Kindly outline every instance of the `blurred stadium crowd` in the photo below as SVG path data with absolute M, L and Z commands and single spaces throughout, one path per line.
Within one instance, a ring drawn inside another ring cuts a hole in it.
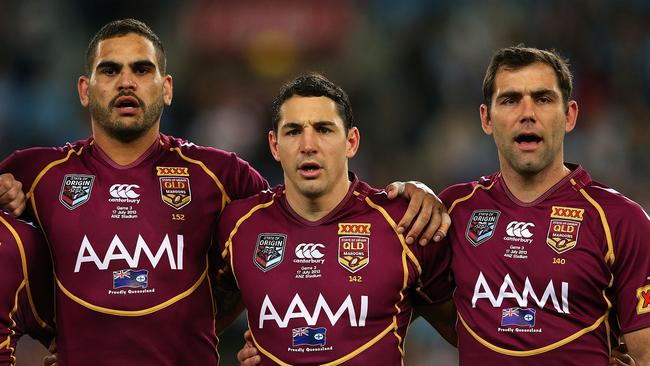
M 174 101 L 163 117 L 162 131 L 202 144 L 234 151 L 250 162 L 275 185 L 283 179 L 268 151 L 265 132 L 270 128 L 270 100 L 284 81 L 302 71 L 320 71 L 344 87 L 350 94 L 362 139 L 361 149 L 351 166 L 362 178 L 378 186 L 396 179 L 419 179 L 438 191 L 450 184 L 475 179 L 498 168 L 493 140 L 482 133 L 478 116 L 484 70 L 492 53 L 498 48 L 519 43 L 542 48 L 554 48 L 570 60 L 575 79 L 574 97 L 581 107 L 577 127 L 569 136 L 565 147 L 568 160 L 582 164 L 593 176 L 650 209 L 650 3 L 646 0 L 549 0 L 544 2 L 529 0 L 480 1 L 458 0 L 353 1 L 343 0 L 248 0 L 236 1 L 106 0 L 92 1 L 0 0 L 0 155 L 33 145 L 60 145 L 89 135 L 88 118 L 78 101 L 75 82 L 83 69 L 83 55 L 89 39 L 104 23 L 117 18 L 136 17 L 148 23 L 161 38 L 168 53 L 168 70 L 174 77 Z M 454 351 L 422 324 L 416 323 L 408 336 L 407 366 L 456 364 Z M 222 339 L 223 365 L 234 364 L 233 350 L 242 343 L 239 328 Z M 20 352 L 19 366 L 40 365 L 40 358 L 27 358 L 37 352 L 27 344 Z

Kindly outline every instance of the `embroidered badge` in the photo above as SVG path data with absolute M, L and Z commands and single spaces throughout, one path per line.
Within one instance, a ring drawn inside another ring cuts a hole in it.
M 499 216 L 500 216 L 500 211 L 494 210 L 477 210 L 472 213 L 466 229 L 466 237 L 471 244 L 476 247 L 483 243 L 492 237 L 495 231 Z
M 91 175 L 70 174 L 64 176 L 60 193 L 59 200 L 64 206 L 70 210 L 72 210 L 78 207 L 88 201 L 90 197 L 95 176 Z
M 287 236 L 286 234 L 268 233 L 262 233 L 258 235 L 253 261 L 258 268 L 265 272 L 277 266 L 282 262 L 285 251 Z

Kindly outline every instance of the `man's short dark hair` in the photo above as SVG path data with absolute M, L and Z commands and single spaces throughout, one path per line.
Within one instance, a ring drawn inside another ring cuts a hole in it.
M 335 102 L 337 110 L 344 123 L 346 133 L 354 124 L 351 106 L 347 93 L 340 87 L 319 73 L 309 73 L 300 76 L 292 80 L 283 86 L 273 101 L 272 108 L 272 123 L 273 131 L 277 132 L 280 119 L 280 110 L 283 104 L 289 99 L 294 96 L 309 97 L 326 97 Z
M 158 36 L 143 22 L 135 19 L 130 18 L 126 19 L 116 20 L 106 24 L 97 32 L 91 40 L 86 51 L 85 70 L 86 74 L 90 76 L 95 59 L 97 47 L 100 42 L 107 39 L 124 36 L 131 33 L 139 35 L 151 41 L 156 51 L 156 56 L 159 69 L 161 75 L 165 75 L 166 65 L 166 59 L 163 45 Z
M 515 70 L 539 62 L 548 65 L 554 70 L 562 96 L 565 109 L 568 108 L 568 102 L 571 96 L 573 85 L 573 77 L 569 69 L 568 60 L 564 59 L 556 50 L 546 50 L 519 45 L 501 49 L 494 54 L 487 69 L 483 83 L 483 87 L 484 103 L 490 108 L 492 98 L 494 91 L 496 74 L 500 69 Z

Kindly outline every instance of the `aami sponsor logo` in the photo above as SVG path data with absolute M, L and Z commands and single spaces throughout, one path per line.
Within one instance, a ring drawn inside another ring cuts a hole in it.
M 274 322 L 280 328 L 287 328 L 290 320 L 295 319 L 300 319 L 300 323 L 305 323 L 309 326 L 314 326 L 317 324 L 322 324 L 326 318 L 333 327 L 340 320 L 346 319 L 350 327 L 365 327 L 366 320 L 368 312 L 368 296 L 362 295 L 359 299 L 357 308 L 350 295 L 347 296 L 337 309 L 333 310 L 329 303 L 321 293 L 318 298 L 315 304 L 305 304 L 299 294 L 295 294 L 289 306 L 280 313 L 273 304 L 268 294 L 266 294 L 260 309 L 258 327 L 263 330 L 266 321 Z
M 323 252 L 325 245 L 318 243 L 302 243 L 295 247 L 295 253 L 296 257 L 293 261 L 294 263 L 305 264 L 320 264 L 324 263 L 325 259 L 324 258 L 325 254 Z
M 489 301 L 493 307 L 500 308 L 504 299 L 511 299 L 516 301 L 519 307 L 528 307 L 529 302 L 536 304 L 540 308 L 544 308 L 549 300 L 550 300 L 554 309 L 559 313 L 570 313 L 569 308 L 569 284 L 566 282 L 561 282 L 558 290 L 551 278 L 548 283 L 545 289 L 536 291 L 533 287 L 528 277 L 526 277 L 523 286 L 516 287 L 509 274 L 505 275 L 502 283 L 492 287 L 496 290 L 493 292 L 484 275 L 480 272 L 475 284 L 472 300 L 472 307 L 476 307 L 478 301 L 485 299 Z M 541 292 L 541 296 L 537 295 Z
M 176 244 L 176 254 L 174 251 L 169 235 L 165 235 L 157 250 L 155 256 L 149 245 L 140 234 L 138 236 L 135 247 L 132 254 L 126 247 L 118 235 L 114 236 L 104 257 L 100 259 L 87 236 L 84 235 L 81 245 L 79 249 L 74 272 L 79 272 L 83 263 L 94 263 L 97 269 L 102 270 L 107 270 L 112 261 L 126 262 L 129 268 L 136 268 L 141 267 L 140 262 L 142 252 L 155 269 L 165 254 L 171 270 L 183 270 L 183 257 L 184 241 L 182 235 L 177 235 Z
M 531 243 L 533 234 L 530 230 L 535 227 L 534 223 L 513 221 L 507 225 L 506 230 L 506 234 L 509 235 L 502 238 L 506 241 L 518 242 L 527 243 Z
M 111 197 L 108 201 L 114 203 L 131 203 L 140 204 L 140 195 L 136 190 L 140 188 L 140 186 L 135 184 L 113 184 L 109 189 L 109 193 Z

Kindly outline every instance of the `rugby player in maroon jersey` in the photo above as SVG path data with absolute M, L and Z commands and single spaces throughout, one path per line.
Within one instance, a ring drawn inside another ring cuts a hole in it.
M 142 22 L 128 19 L 109 23 L 95 35 L 88 48 L 86 58 L 86 74 L 79 78 L 78 87 L 81 104 L 90 110 L 92 137 L 60 148 L 34 148 L 17 152 L 3 162 L 0 171 L 12 173 L 30 194 L 30 215 L 37 219 L 52 249 L 57 283 L 57 322 L 58 350 L 63 364 L 215 364 L 217 359 L 214 317 L 206 266 L 208 250 L 217 215 L 230 200 L 250 196 L 267 186 L 265 180 L 246 163 L 231 153 L 199 146 L 159 133 L 162 109 L 172 101 L 172 77 L 166 73 L 164 48 L 158 37 Z M 393 197 L 400 193 L 411 198 L 408 211 L 400 222 L 400 230 L 409 229 L 408 242 L 444 236 L 447 224 L 435 195 L 418 184 L 400 184 L 389 186 Z M 2 186 L 15 193 L 16 182 L 4 174 Z M 6 207 L 16 214 L 21 210 L 12 200 Z M 8 193 L 0 190 L 2 201 Z
M 16 345 L 21 336 L 26 334 L 37 340 L 47 347 L 53 337 L 52 321 L 54 310 L 52 272 L 48 251 L 40 231 L 32 225 L 21 221 L 1 212 L 0 217 L 0 266 L 2 273 L 0 277 L 0 365 L 4 366 L 15 365 L 16 361 L 15 353 Z
M 358 152 L 360 133 L 353 123 L 352 112 L 346 93 L 321 75 L 309 74 L 294 79 L 283 88 L 273 102 L 273 129 L 269 134 L 269 142 L 274 158 L 281 163 L 284 174 L 284 184 L 250 198 L 232 202 L 223 212 L 219 222 L 218 241 L 227 264 L 221 277 L 232 276 L 232 284 L 241 290 L 255 344 L 261 352 L 262 364 L 301 365 L 328 364 L 368 365 L 373 364 L 398 365 L 403 363 L 403 341 L 415 307 L 430 308 L 425 312 L 445 337 L 455 344 L 453 325 L 455 313 L 451 299 L 452 286 L 449 280 L 450 253 L 448 245 L 407 246 L 395 223 L 406 208 L 405 202 L 388 200 L 386 192 L 372 188 L 348 171 L 348 160 Z

